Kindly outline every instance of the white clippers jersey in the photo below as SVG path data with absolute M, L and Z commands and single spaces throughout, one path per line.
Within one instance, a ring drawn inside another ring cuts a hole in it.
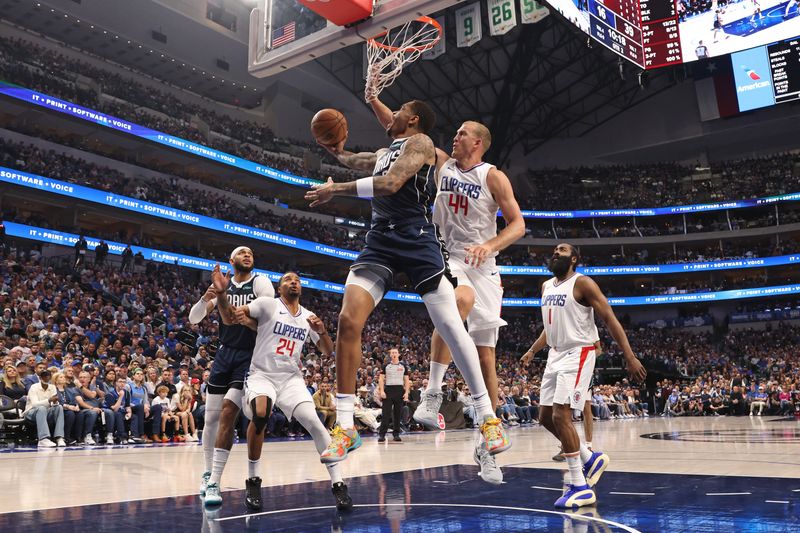
M 280 298 L 261 297 L 256 299 L 248 305 L 251 317 L 258 321 L 258 327 L 256 341 L 251 362 L 250 371 L 256 370 L 270 374 L 279 373 L 300 373 L 300 362 L 304 344 L 309 338 L 315 343 L 319 340 L 319 336 L 311 329 L 307 320 L 313 313 L 301 306 L 297 315 L 293 315 Z
M 560 352 L 578 347 L 592 346 L 599 338 L 594 318 L 593 308 L 582 305 L 574 298 L 574 286 L 581 274 L 575 273 L 572 277 L 558 284 L 556 277 L 544 282 L 541 307 L 548 345 Z
M 442 167 L 439 173 L 439 186 L 434 205 L 434 221 L 438 226 L 442 237 L 451 256 L 462 258 L 466 255 L 464 249 L 469 246 L 481 244 L 497 236 L 497 217 L 498 207 L 487 185 L 487 175 L 495 166 L 483 162 L 467 170 L 460 170 L 455 159 L 450 159 Z M 489 268 L 494 268 L 495 252 L 487 262 Z

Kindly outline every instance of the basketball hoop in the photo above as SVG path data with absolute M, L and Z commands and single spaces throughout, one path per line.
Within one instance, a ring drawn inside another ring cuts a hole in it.
M 438 21 L 430 17 L 421 16 L 396 29 L 383 32 L 367 40 L 367 49 L 368 65 L 365 90 L 365 100 L 369 102 L 374 99 L 399 76 L 405 65 L 417 60 L 423 53 L 433 48 L 440 41 L 442 34 L 442 28 Z

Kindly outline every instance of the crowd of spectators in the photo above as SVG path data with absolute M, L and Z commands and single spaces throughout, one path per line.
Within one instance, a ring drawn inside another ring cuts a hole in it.
M 212 111 L 210 107 L 192 104 L 169 93 L 146 86 L 129 77 L 119 75 L 107 70 L 101 70 L 86 62 L 75 60 L 61 54 L 55 53 L 29 42 L 11 38 L 0 38 L 0 78 L 36 91 L 79 104 L 131 122 L 192 141 L 288 172 L 324 180 L 330 172 L 325 173 L 307 168 L 299 158 L 280 155 L 292 146 L 310 150 L 321 156 L 327 153 L 321 147 L 309 142 L 277 138 L 269 127 L 255 122 L 234 118 L 227 114 Z M 81 77 L 92 79 L 101 88 L 99 94 L 88 85 L 81 82 Z M 342 168 L 334 173 L 341 179 L 352 177 L 350 170 Z M 100 98 L 100 93 L 108 95 L 114 99 Z M 208 127 L 202 127 L 198 120 Z
M 0 309 L 0 359 L 3 365 L 0 393 L 29 402 L 23 408 L 45 446 L 67 443 L 128 443 L 194 440 L 202 427 L 205 385 L 218 341 L 218 316 L 214 314 L 197 326 L 188 324 L 188 311 L 209 283 L 173 266 L 148 264 L 129 272 L 108 266 L 65 270 L 44 266 L 39 255 L 21 249 L 8 249 L 0 268 Z M 722 337 L 670 328 L 627 327 L 632 346 L 648 367 L 670 376 L 655 387 L 637 388 L 622 380 L 607 381 L 602 370 L 621 367 L 620 351 L 603 330 L 601 340 L 606 351 L 598 361 L 598 386 L 594 395 L 598 417 L 625 417 L 649 414 L 745 414 L 752 404 L 755 414 L 793 413 L 800 405 L 800 361 L 793 348 L 800 340 L 799 327 L 780 325 L 765 331 L 733 331 Z M 408 307 L 414 304 L 386 303 L 373 314 L 364 332 L 362 364 L 358 370 L 358 389 L 364 430 L 376 430 L 373 417 L 381 401 L 375 389 L 387 349 L 398 346 L 412 382 L 411 402 L 425 385 L 431 325 L 422 310 Z M 544 358 L 540 356 L 525 368 L 519 361 L 542 327 L 527 314 L 508 316 L 498 346 L 497 369 L 501 392 L 500 415 L 511 425 L 534 422 Z M 325 420 L 332 423 L 330 403 L 335 375 L 335 361 L 309 350 L 302 370 Z M 331 332 L 335 331 L 340 297 L 326 293 L 308 292 L 302 302 L 324 320 Z M 268 429 L 272 436 L 301 434 L 302 429 L 276 409 Z M 446 375 L 448 397 L 469 406 L 469 396 L 453 366 Z M 670 401 L 675 389 L 680 402 Z M 720 402 L 727 410 L 711 409 Z
M 551 210 L 555 205 L 560 210 L 574 210 L 598 208 L 648 208 L 684 204 L 694 204 L 772 196 L 800 190 L 800 181 L 795 173 L 797 154 L 787 153 L 741 160 L 713 162 L 709 173 L 696 174 L 695 167 L 669 163 L 588 167 L 561 169 L 529 170 L 525 175 L 534 191 L 519 200 L 525 208 Z
M 50 51 L 32 43 L 4 37 L 0 42 L 0 76 L 8 81 L 87 106 L 162 131 L 205 144 L 278 169 L 322 179 L 331 173 L 307 169 L 301 159 L 287 155 L 292 146 L 311 150 L 324 157 L 326 152 L 308 141 L 278 139 L 269 127 L 211 110 L 209 106 L 192 104 L 167 92 L 145 86 L 132 79 Z M 795 173 L 796 155 L 788 153 L 740 160 L 715 162 L 701 173 L 691 166 L 669 163 L 531 170 L 519 178 L 529 181 L 533 191 L 518 200 L 525 209 L 550 209 L 555 206 L 562 210 L 623 207 L 653 207 L 741 199 L 797 192 L 799 183 Z M 621 235 L 626 233 L 659 234 L 684 231 L 683 224 L 666 222 L 662 227 L 645 223 L 636 229 L 610 226 L 596 229 L 605 236 Z M 103 93 L 114 98 L 102 98 L 87 85 L 80 83 L 80 76 L 95 80 Z M 347 169 L 333 171 L 341 180 L 353 176 Z M 208 125 L 212 134 L 197 125 L 196 119 Z M 573 230 L 562 228 L 565 235 Z
M 291 214 L 280 216 L 258 206 L 245 196 L 240 196 L 238 203 L 222 194 L 182 185 L 178 178 L 170 176 L 167 183 L 156 183 L 147 180 L 132 178 L 113 168 L 97 165 L 88 161 L 52 151 L 43 151 L 33 145 L 11 142 L 0 138 L 0 165 L 35 174 L 126 196 L 194 213 L 306 239 L 348 249 L 360 249 L 364 240 L 359 233 L 356 237 L 350 237 L 348 231 L 343 228 L 323 223 L 309 217 L 302 217 Z

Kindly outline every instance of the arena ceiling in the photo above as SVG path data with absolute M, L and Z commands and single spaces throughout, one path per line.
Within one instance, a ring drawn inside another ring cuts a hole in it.
M 639 78 L 639 70 L 596 43 L 589 46 L 586 35 L 555 13 L 535 24 L 522 24 L 504 36 L 492 37 L 486 33 L 481 41 L 470 48 L 457 48 L 454 32 L 447 32 L 447 53 L 432 61 L 420 60 L 408 67 L 396 82 L 381 95 L 392 108 L 417 97 L 429 101 L 438 112 L 437 142 L 445 147 L 463 120 L 476 119 L 488 124 L 495 137 L 489 159 L 501 165 L 508 164 L 511 154 L 521 149 L 526 155 L 555 137 L 579 137 L 675 84 L 675 75 L 683 71 L 666 69 L 649 72 L 644 80 Z M 287 84 L 322 103 L 330 101 L 330 93 L 312 83 L 301 83 L 301 71 L 259 80 L 246 73 L 246 45 L 239 39 L 221 35 L 190 17 L 152 0 L 145 5 L 158 20 L 158 27 L 169 28 L 170 45 L 144 41 L 154 27 L 153 19 L 139 9 L 126 16 L 127 2 L 85 0 L 83 5 L 61 0 L 40 3 L 29 0 L 0 0 L 2 17 L 14 23 L 180 86 L 227 103 L 237 102 L 245 108 L 257 104 L 268 89 L 278 81 L 291 80 Z M 331 77 L 355 98 L 346 108 L 363 101 L 363 46 L 356 44 L 296 69 Z M 229 63 L 228 84 L 221 83 L 219 70 L 213 79 L 214 65 L 192 71 L 192 66 L 208 62 L 223 55 Z M 88 21 L 77 22 L 78 11 L 90 8 L 98 27 L 92 28 Z M 453 27 L 455 6 L 444 11 L 445 26 Z M 199 38 L 215 51 L 191 49 Z M 103 27 L 126 33 L 117 39 L 104 32 Z
M 447 33 L 446 53 L 432 61 L 420 60 L 408 67 L 393 85 L 380 96 L 393 109 L 404 102 L 418 98 L 428 100 L 438 112 L 439 143 L 447 142 L 464 120 L 479 120 L 489 126 L 495 139 L 488 159 L 504 166 L 515 148 L 520 147 L 526 155 L 553 137 L 578 137 L 674 85 L 676 71 L 665 69 L 650 72 L 640 80 L 638 67 L 618 59 L 616 55 L 595 42 L 589 45 L 586 36 L 558 15 L 552 14 L 536 24 L 521 24 L 505 36 L 493 37 L 486 34 L 480 42 L 470 48 L 457 48 L 454 32 Z M 353 46 L 321 58 L 316 61 L 356 96 L 363 99 L 362 46 Z M 445 26 L 454 27 L 454 7 L 445 11 Z

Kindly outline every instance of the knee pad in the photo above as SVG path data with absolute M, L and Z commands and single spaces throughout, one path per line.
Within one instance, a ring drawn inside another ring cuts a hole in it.
M 256 398 L 253 398 L 250 403 L 250 407 L 252 410 L 252 421 L 258 434 L 262 433 L 266 427 L 268 423 L 272 409 L 272 400 L 267 396 L 266 414 L 262 418 L 258 413 L 256 405 Z

